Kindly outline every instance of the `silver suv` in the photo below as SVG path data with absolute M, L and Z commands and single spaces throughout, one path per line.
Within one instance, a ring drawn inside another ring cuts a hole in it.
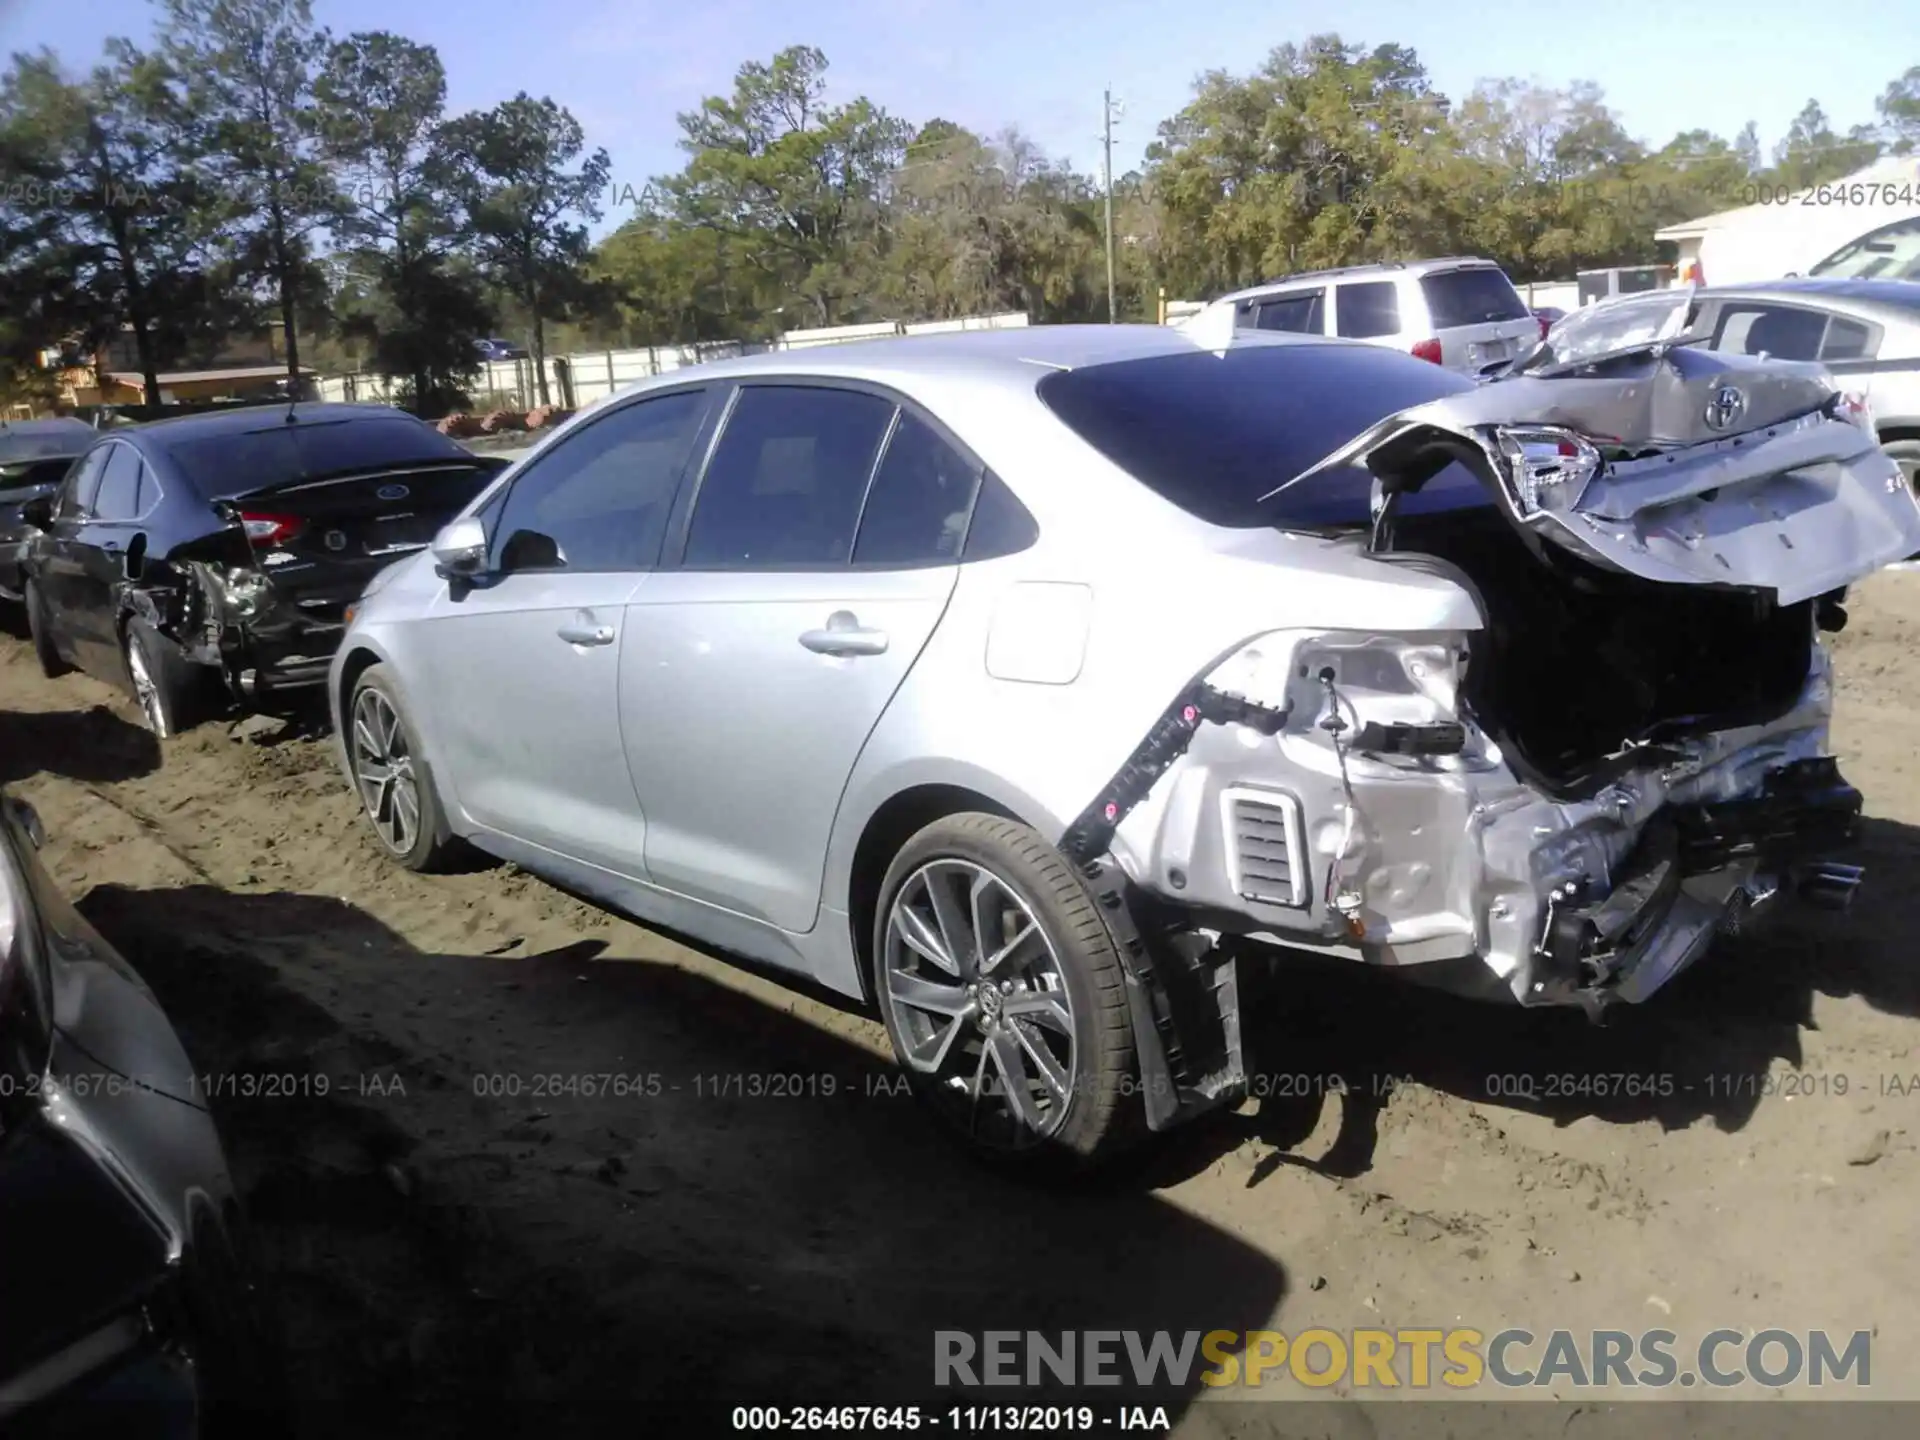
M 1382 264 L 1307 272 L 1230 294 L 1215 301 L 1187 324 L 1204 325 L 1202 317 L 1231 309 L 1234 328 L 1344 337 L 1396 348 L 1449 369 L 1470 373 L 1526 353 L 1541 337 L 1541 325 L 1503 271 L 1491 261 L 1471 256 Z

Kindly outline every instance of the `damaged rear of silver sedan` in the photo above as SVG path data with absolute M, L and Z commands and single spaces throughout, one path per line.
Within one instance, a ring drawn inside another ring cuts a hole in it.
M 1395 412 L 1260 498 L 1276 507 L 1366 477 L 1366 523 L 1321 526 L 1376 561 L 1450 581 L 1471 596 L 1479 624 L 1449 632 L 1299 629 L 1264 633 L 1197 679 L 1068 833 L 1062 847 L 1097 872 L 1105 852 L 1140 886 L 1163 933 L 1210 942 L 1198 964 L 1162 964 L 1160 1013 L 1188 1072 L 1169 1075 L 1159 1123 L 1233 1093 L 1242 1074 L 1232 964 L 1269 946 L 1334 953 L 1485 997 L 1603 1011 L 1647 998 L 1759 907 L 1788 892 L 1831 909 L 1847 904 L 1862 872 L 1833 858 L 1852 840 L 1863 802 L 1827 750 L 1832 688 L 1824 634 L 1844 627 L 1846 586 L 1920 546 L 1920 506 L 1875 437 L 1867 407 L 1818 368 L 1709 353 L 1682 343 L 1648 346 L 1546 378 L 1499 381 Z M 1430 488 L 1452 492 L 1446 504 L 1422 504 Z

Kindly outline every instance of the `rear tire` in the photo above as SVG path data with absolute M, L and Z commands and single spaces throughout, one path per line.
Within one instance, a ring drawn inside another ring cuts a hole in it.
M 143 719 L 156 739 L 169 740 L 191 726 L 199 719 L 197 702 L 202 692 L 195 666 L 141 616 L 133 615 L 125 621 L 122 637 L 125 663 Z
M 26 580 L 24 587 L 24 602 L 31 641 L 38 662 L 46 678 L 58 678 L 70 672 L 71 668 L 61 657 L 52 639 L 49 621 L 44 610 L 44 597 L 32 580 Z
M 1067 860 L 1032 827 L 987 813 L 964 813 L 937 820 L 914 835 L 894 858 L 881 888 L 872 949 L 874 991 L 896 1055 L 914 1090 L 947 1128 L 981 1159 L 1040 1174 L 1079 1173 L 1099 1167 L 1126 1149 L 1144 1130 L 1129 1003 L 1120 955 L 1091 895 Z
M 451 831 L 428 764 L 384 664 L 368 666 L 356 681 L 345 715 L 345 749 L 362 809 L 383 852 L 406 868 L 420 873 L 455 869 L 466 848 Z

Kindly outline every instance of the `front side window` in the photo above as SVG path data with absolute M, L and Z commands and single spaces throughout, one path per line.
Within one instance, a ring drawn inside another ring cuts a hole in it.
M 646 570 L 656 565 L 676 489 L 708 405 L 707 391 L 691 390 L 628 403 L 587 425 L 545 454 L 512 484 L 493 528 L 493 568 L 503 571 L 542 570 L 607 571 Z
M 848 564 L 875 461 L 896 409 L 892 402 L 862 391 L 795 385 L 749 385 L 740 392 L 702 480 L 691 518 L 682 565 L 689 569 L 809 568 Z

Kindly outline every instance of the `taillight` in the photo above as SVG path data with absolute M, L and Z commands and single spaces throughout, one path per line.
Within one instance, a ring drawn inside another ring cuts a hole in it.
M 305 521 L 298 517 L 281 514 L 258 512 L 242 512 L 240 518 L 247 536 L 255 544 L 271 546 L 284 544 L 297 535 L 304 527 Z
M 1411 354 L 1415 358 L 1437 364 L 1443 363 L 1442 344 L 1438 339 L 1426 339 L 1415 343 L 1411 348 Z
M 1540 339 L 1545 340 L 1551 327 L 1551 323 L 1544 317 L 1536 317 L 1539 325 Z

